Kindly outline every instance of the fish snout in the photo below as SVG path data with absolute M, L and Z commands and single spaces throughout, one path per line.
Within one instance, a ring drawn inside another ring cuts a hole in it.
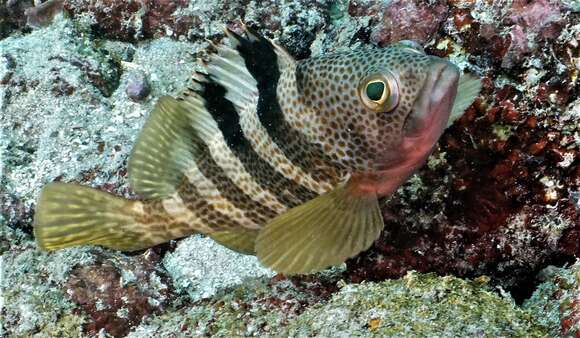
M 431 57 L 431 62 L 427 72 L 427 76 L 422 89 L 415 102 L 412 110 L 405 123 L 405 137 L 420 137 L 435 130 L 439 131 L 446 124 L 457 93 L 457 88 L 460 75 L 459 70 L 454 64 L 438 57 Z

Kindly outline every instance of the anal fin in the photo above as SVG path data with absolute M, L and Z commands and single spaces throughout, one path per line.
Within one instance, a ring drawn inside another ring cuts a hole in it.
M 260 233 L 257 238 L 256 247 L 257 256 L 263 264 L 279 272 L 286 274 L 298 274 L 319 271 L 327 267 L 339 264 L 368 248 L 379 236 L 384 226 L 376 195 L 357 195 L 347 185 L 337 187 L 332 191 L 294 208 L 272 220 Z

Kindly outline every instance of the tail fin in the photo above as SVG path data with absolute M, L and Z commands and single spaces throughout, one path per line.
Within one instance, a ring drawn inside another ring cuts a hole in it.
M 139 215 L 141 202 L 128 200 L 114 196 L 108 193 L 74 184 L 52 183 L 44 187 L 39 198 L 34 221 L 34 233 L 39 247 L 46 250 L 54 250 L 77 245 L 90 244 L 100 245 L 114 249 L 126 251 L 136 250 L 152 246 L 158 243 L 150 243 L 146 238 L 147 229 L 148 225 L 136 221 L 135 216 Z

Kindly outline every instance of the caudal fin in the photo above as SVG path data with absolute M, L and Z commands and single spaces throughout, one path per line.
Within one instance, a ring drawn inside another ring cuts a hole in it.
M 74 184 L 60 183 L 50 183 L 43 188 L 39 198 L 34 221 L 34 234 L 39 247 L 46 250 L 54 250 L 79 245 L 89 244 L 100 245 L 118 250 L 129 251 L 145 248 L 154 245 L 147 237 L 147 224 L 139 223 L 135 217 L 139 215 L 141 202 L 128 200 L 114 196 L 108 193 Z

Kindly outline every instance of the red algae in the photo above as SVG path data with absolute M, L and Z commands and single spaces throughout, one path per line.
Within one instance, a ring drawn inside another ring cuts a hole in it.
M 97 335 L 103 329 L 109 334 L 118 337 L 127 335 L 133 326 L 138 325 L 144 317 L 157 313 L 162 310 L 171 296 L 165 277 L 159 274 L 155 266 L 161 258 L 153 250 L 149 250 L 143 254 L 118 260 L 103 255 L 95 264 L 74 268 L 65 286 L 68 296 L 92 319 L 84 328 L 84 332 L 90 335 Z
M 413 40 L 424 43 L 434 36 L 438 29 L 440 24 L 447 18 L 448 12 L 447 6 L 442 3 L 436 3 L 432 5 L 426 5 L 419 1 L 396 0 L 389 3 L 383 11 L 377 18 L 376 23 L 372 30 L 370 38 L 372 42 L 380 46 L 384 46 L 402 40 Z

